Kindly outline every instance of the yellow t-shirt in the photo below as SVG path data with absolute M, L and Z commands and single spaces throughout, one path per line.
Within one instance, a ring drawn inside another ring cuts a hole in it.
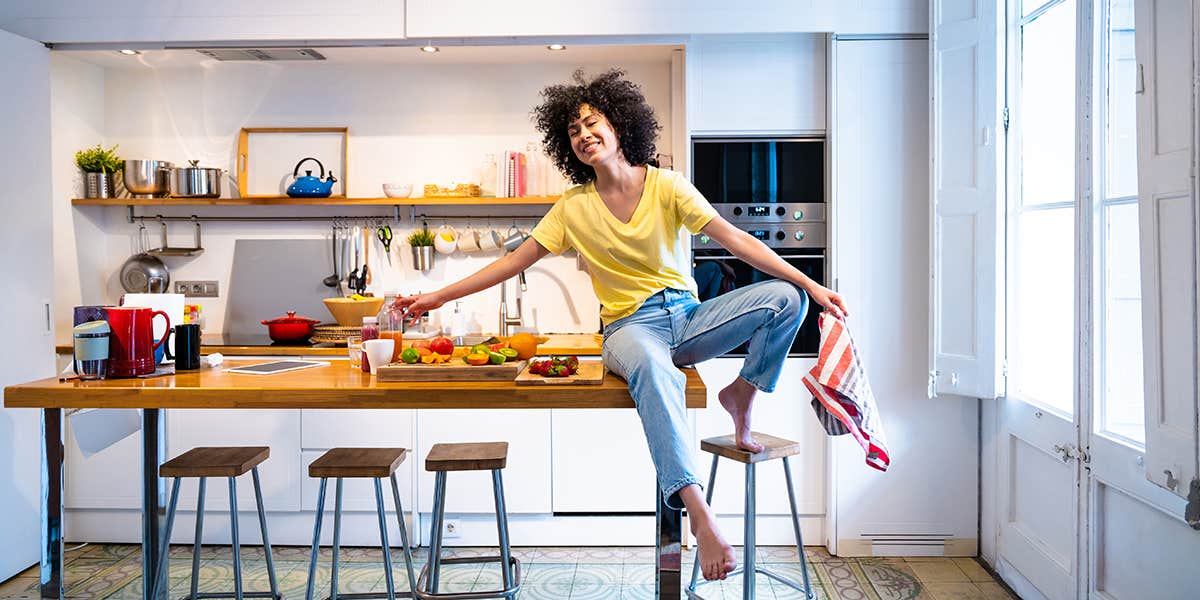
M 605 325 L 635 312 L 648 297 L 665 288 L 690 291 L 695 296 L 698 290 L 688 261 L 690 237 L 682 234 L 681 227 L 695 235 L 718 213 L 693 185 L 678 172 L 648 166 L 642 196 L 628 223 L 623 223 L 610 212 L 596 191 L 594 182 L 569 188 L 531 232 L 532 237 L 550 252 L 558 255 L 573 247 L 587 263 L 594 290 L 602 306 L 601 319 Z

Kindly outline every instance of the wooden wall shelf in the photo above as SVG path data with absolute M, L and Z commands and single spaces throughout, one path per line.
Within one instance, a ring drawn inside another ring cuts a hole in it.
M 265 198 L 79 198 L 71 200 L 73 206 L 278 206 L 299 205 L 322 206 L 465 206 L 488 205 L 547 205 L 554 204 L 560 196 L 532 196 L 508 198 L 492 197 L 446 197 L 392 198 L 387 197 L 373 198 L 293 198 L 284 196 Z

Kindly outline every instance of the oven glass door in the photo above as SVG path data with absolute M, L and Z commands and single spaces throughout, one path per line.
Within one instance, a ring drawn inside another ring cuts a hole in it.
M 719 251 L 698 251 L 693 258 L 694 276 L 698 286 L 699 300 L 704 301 L 730 291 L 774 278 L 758 270 L 741 260 Z M 817 324 L 817 314 L 823 309 L 810 299 L 807 314 L 787 356 L 816 356 L 819 349 L 819 330 Z M 823 254 L 781 253 L 780 257 L 821 285 L 825 285 L 825 258 Z M 724 356 L 746 356 L 747 344 L 743 344 Z
M 824 140 L 798 138 L 791 140 L 693 140 L 693 181 L 699 191 L 713 204 L 745 203 L 824 203 Z

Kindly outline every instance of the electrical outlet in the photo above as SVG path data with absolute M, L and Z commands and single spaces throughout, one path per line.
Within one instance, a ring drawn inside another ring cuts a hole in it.
M 174 283 L 174 289 L 176 293 L 180 293 L 190 297 L 218 297 L 219 293 L 218 281 L 178 281 Z
M 461 535 L 461 522 L 457 519 L 445 519 L 443 525 L 442 538 L 459 538 Z

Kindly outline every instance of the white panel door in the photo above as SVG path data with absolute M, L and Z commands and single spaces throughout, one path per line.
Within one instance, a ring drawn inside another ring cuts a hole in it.
M 0 254 L 3 258 L 4 294 L 0 295 L 0 314 L 5 315 L 5 332 L 9 341 L 0 352 L 0 388 L 54 375 L 54 355 L 50 299 L 54 290 L 51 250 L 50 54 L 42 45 L 0 30 L 0 75 L 7 84 L 0 93 L 0 137 L 6 141 L 0 147 L 0 161 L 15 175 L 0 194 Z M 0 530 L 0 581 L 36 563 L 39 556 L 39 498 L 40 412 L 32 409 L 0 409 Z
M 997 79 L 992 76 L 1000 68 L 996 46 L 996 16 L 994 3 L 981 0 L 934 0 L 931 4 L 932 45 L 930 79 L 931 218 L 930 267 L 930 396 L 940 393 L 991 399 L 1002 394 L 1000 336 L 1003 326 L 1001 233 L 1000 220 L 1003 206 L 998 197 L 998 175 L 1002 170 L 999 129 L 1000 105 L 1004 98 L 997 91 Z
M 1146 478 L 1184 498 L 1193 484 L 1200 485 L 1200 471 L 1197 424 L 1198 394 L 1196 374 L 1200 367 L 1197 339 L 1198 238 L 1197 175 L 1196 88 L 1191 83 L 1197 77 L 1196 4 L 1187 0 L 1149 0 L 1136 2 L 1136 51 L 1143 91 L 1137 97 L 1138 176 L 1143 318 L 1142 322 L 1146 427 Z M 1200 487 L 1194 493 L 1200 506 Z

